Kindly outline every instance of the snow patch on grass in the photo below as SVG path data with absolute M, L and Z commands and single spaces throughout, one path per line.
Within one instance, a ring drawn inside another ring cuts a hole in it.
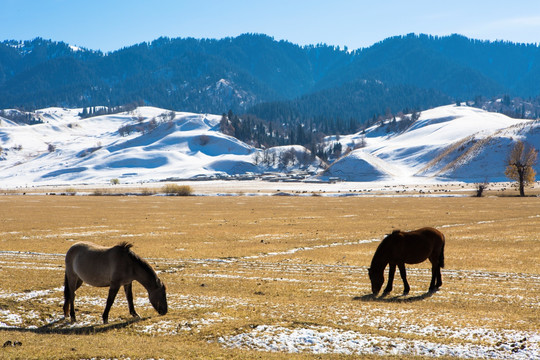
M 367 334 L 349 330 L 345 330 L 321 326 L 315 326 L 291 329 L 283 326 L 259 325 L 250 332 L 242 333 L 232 336 L 219 337 L 219 341 L 224 347 L 247 349 L 272 352 L 286 352 L 291 353 L 310 352 L 316 354 L 324 354 L 331 353 L 355 355 L 361 355 L 374 354 L 384 356 L 390 355 L 401 356 L 428 356 L 432 357 L 447 356 L 464 358 L 519 359 L 534 359 L 540 357 L 540 334 L 515 332 L 514 336 L 500 339 L 500 336 L 495 336 L 492 344 L 487 345 L 474 343 L 456 344 L 441 343 L 431 341 Z M 476 334 L 482 329 L 475 329 Z M 474 334 L 469 335 L 474 338 Z

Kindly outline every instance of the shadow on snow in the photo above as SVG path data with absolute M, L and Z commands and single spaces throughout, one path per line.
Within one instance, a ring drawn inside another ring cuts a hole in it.
M 384 294 L 379 297 L 369 294 L 366 295 L 353 297 L 352 300 L 357 301 L 371 302 L 372 301 L 376 302 L 397 303 L 405 303 L 421 301 L 429 298 L 433 296 L 436 291 L 429 291 L 425 293 L 417 296 L 407 297 L 403 295 L 396 296 L 390 297 Z
M 0 331 L 15 332 L 28 332 L 40 334 L 64 334 L 85 335 L 89 335 L 103 333 L 113 330 L 126 328 L 132 324 L 149 319 L 149 317 L 144 318 L 135 318 L 116 323 L 104 325 L 90 325 L 78 327 L 70 327 L 64 326 L 73 324 L 68 320 L 64 318 L 56 320 L 37 328 L 26 328 L 12 327 L 0 328 Z

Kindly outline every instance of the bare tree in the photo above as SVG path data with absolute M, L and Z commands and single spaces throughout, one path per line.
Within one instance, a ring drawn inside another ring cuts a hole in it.
M 281 153 L 279 161 L 282 168 L 285 168 L 290 164 L 294 166 L 295 162 L 296 162 L 297 154 L 294 148 L 290 148 L 290 149 Z
M 505 175 L 510 179 L 517 181 L 519 186 L 520 196 L 525 196 L 524 189 L 525 185 L 534 182 L 536 173 L 533 167 L 536 163 L 538 152 L 533 146 L 525 145 L 522 141 L 518 141 L 514 146 L 509 155 L 506 168 Z
M 263 160 L 263 156 L 260 151 L 255 151 L 253 154 L 253 160 L 255 165 L 259 165 L 262 161 Z
M 489 184 L 487 181 L 482 183 L 477 183 L 476 186 L 476 197 L 482 197 L 484 192 L 484 191 L 488 189 Z

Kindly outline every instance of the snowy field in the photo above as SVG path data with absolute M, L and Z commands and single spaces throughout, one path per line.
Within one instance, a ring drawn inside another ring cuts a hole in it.
M 55 357 L 142 358 L 196 357 L 263 358 L 326 356 L 376 356 L 506 359 L 536 359 L 540 357 L 540 332 L 538 313 L 540 302 L 539 236 L 540 214 L 536 198 L 506 198 L 358 197 L 172 197 L 0 196 L 0 214 L 5 223 L 0 233 L 0 274 L 4 280 L 0 295 L 0 333 L 3 339 L 22 341 L 23 346 L 0 349 L 2 357 L 15 358 L 48 350 L 41 358 Z M 85 286 L 78 290 L 76 301 L 78 322 L 74 324 L 62 319 L 64 251 L 74 242 L 83 240 L 107 244 L 128 240 L 135 244 L 134 251 L 148 259 L 168 286 L 169 313 L 161 318 L 152 310 L 143 287 L 135 283 L 135 306 L 142 318 L 134 321 L 129 317 L 124 294 L 120 292 L 111 311 L 110 325 L 100 324 L 107 290 Z M 407 266 L 411 294 L 401 297 L 402 282 L 396 277 L 393 293 L 384 298 L 371 298 L 367 270 L 372 255 L 384 234 L 393 228 L 416 229 L 420 224 L 436 226 L 447 238 L 442 290 L 432 294 L 425 292 L 431 275 L 428 263 Z M 85 334 L 85 346 L 72 341 Z
M 387 301 L 386 306 L 371 309 L 360 314 L 351 312 L 351 304 L 333 304 L 325 310 L 333 312 L 332 321 L 324 325 L 314 322 L 253 325 L 244 332 L 218 336 L 215 341 L 226 348 L 254 350 L 264 352 L 365 355 L 381 355 L 500 359 L 536 359 L 540 357 L 540 331 L 516 330 L 510 326 L 503 328 L 486 326 L 491 322 L 500 323 L 500 319 L 483 318 L 484 326 L 467 325 L 466 320 L 456 314 L 425 312 L 420 307 L 407 305 L 407 298 Z M 25 329 L 64 334 L 92 328 L 100 322 L 100 313 L 105 301 L 103 290 L 100 296 L 78 296 L 77 303 L 78 309 L 94 309 L 93 313 L 84 310 L 75 325 L 65 321 L 58 313 L 45 316 L 37 310 L 27 310 L 34 305 L 38 308 L 45 305 L 59 307 L 62 302 L 63 287 L 18 293 L 0 292 L 0 300 L 21 305 L 0 310 L 0 329 Z M 132 331 L 146 335 L 168 337 L 209 331 L 218 324 L 238 321 L 234 317 L 225 314 L 223 309 L 232 308 L 238 311 L 255 307 L 253 300 L 233 295 L 217 296 L 169 294 L 170 313 L 198 312 L 200 317 L 191 317 L 187 320 L 180 317 L 154 318 L 132 324 Z M 362 274 L 367 269 L 355 267 L 339 267 L 245 263 L 243 259 L 225 262 L 219 259 L 206 259 L 191 262 L 197 266 L 212 268 L 211 274 L 197 273 L 186 275 L 206 282 L 209 278 L 232 281 L 257 281 L 298 283 L 309 287 L 309 292 L 329 292 L 331 287 L 328 281 L 321 279 L 323 273 L 328 271 L 347 279 L 354 273 Z M 473 304 L 491 301 L 529 307 L 540 307 L 540 296 L 538 292 L 524 296 L 512 294 L 502 296 L 489 287 L 502 279 L 518 293 L 525 294 L 529 286 L 538 289 L 540 285 L 540 275 L 477 271 L 445 271 L 444 276 L 450 284 L 464 276 L 482 279 L 480 296 L 470 293 L 442 290 L 427 301 L 442 303 L 451 301 L 455 296 L 468 296 Z M 0 261 L 4 270 L 17 262 L 17 267 L 46 270 L 53 268 L 57 278 L 62 278 L 61 261 L 63 257 L 56 254 L 20 254 L 0 251 Z M 292 303 L 287 306 L 265 309 L 269 318 L 287 317 L 293 314 L 315 319 L 320 308 L 312 308 L 300 303 Z M 153 310 L 142 293 L 135 301 L 135 306 L 148 314 Z M 185 266 L 186 261 L 167 261 L 152 259 L 154 264 L 161 267 Z M 426 270 L 412 272 L 417 279 L 427 284 L 430 274 Z M 123 296 L 119 296 L 115 304 L 116 308 L 127 309 L 127 304 Z M 236 267 L 235 276 L 230 273 L 230 267 Z M 344 243 L 331 245 L 337 247 L 351 245 Z M 261 276 L 261 272 L 275 274 L 272 276 Z M 304 248 L 297 251 L 310 252 L 311 248 Z M 339 291 L 346 301 L 347 294 Z M 116 322 L 124 320 L 116 318 Z

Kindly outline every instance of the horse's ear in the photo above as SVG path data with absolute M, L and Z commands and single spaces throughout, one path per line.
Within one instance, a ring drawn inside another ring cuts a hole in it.
M 401 232 L 399 229 L 396 229 L 392 231 L 392 235 L 397 234 Z

